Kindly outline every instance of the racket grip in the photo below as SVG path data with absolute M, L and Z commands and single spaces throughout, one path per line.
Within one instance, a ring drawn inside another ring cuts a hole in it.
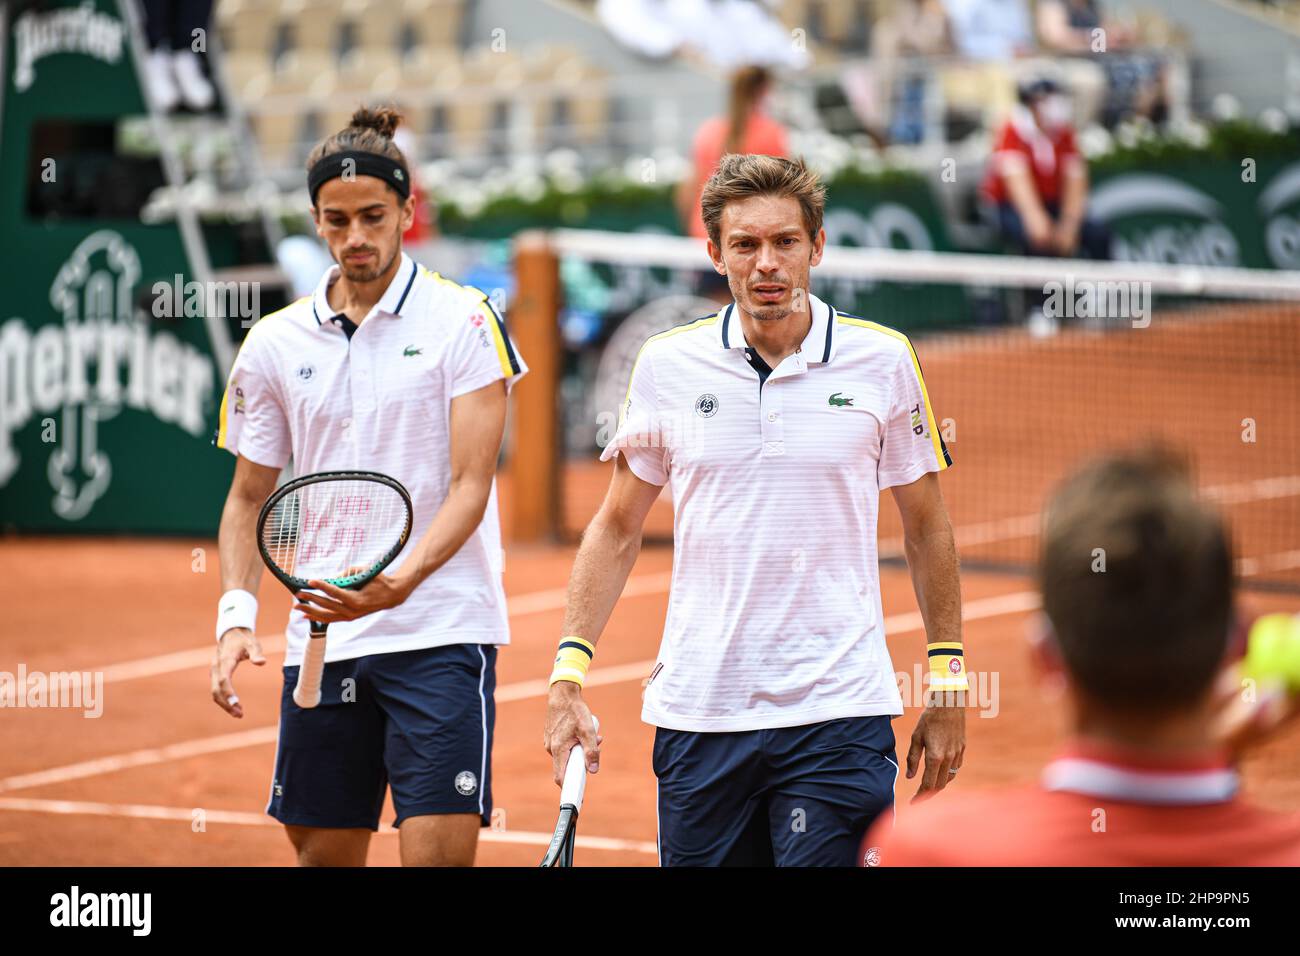
M 294 701 L 300 708 L 309 709 L 316 707 L 321 699 L 321 687 L 326 647 L 326 638 L 324 630 L 318 634 L 314 631 L 308 640 L 293 696 Z
M 585 785 L 586 769 L 585 750 L 580 742 L 571 749 L 568 759 L 561 791 L 560 806 L 571 805 L 577 808 L 581 807 Z M 595 731 L 599 733 L 599 720 L 593 715 L 592 719 Z

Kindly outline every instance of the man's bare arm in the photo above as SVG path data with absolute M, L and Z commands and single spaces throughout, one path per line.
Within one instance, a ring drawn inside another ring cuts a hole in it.
M 280 469 L 257 464 L 242 456 L 238 456 L 235 471 L 220 520 L 218 541 L 223 591 L 240 588 L 256 595 L 264 566 L 256 543 L 256 521 L 261 508 L 275 488 Z
M 957 553 L 951 525 L 942 496 L 937 473 L 929 473 L 911 484 L 892 488 L 903 521 L 905 550 L 913 585 L 929 642 L 961 641 L 961 604 Z
M 604 502 L 584 533 L 570 578 L 562 635 L 579 636 L 596 645 L 640 551 L 643 522 L 662 488 L 636 477 L 622 455 L 615 457 L 615 471 Z M 544 746 L 553 757 L 556 783 L 561 783 L 567 754 L 575 742 L 583 743 L 590 771 L 595 773 L 599 765 L 599 744 L 590 730 L 590 711 L 582 699 L 580 686 L 568 680 L 551 684 Z
M 571 574 L 562 629 L 564 635 L 579 635 L 595 644 L 608 620 L 639 553 L 645 517 L 662 490 L 659 486 L 643 481 L 633 473 L 623 456 L 619 454 L 615 461 L 615 471 L 605 499 L 597 514 L 584 532 Z
M 1002 180 L 1006 187 L 1009 200 L 1020 217 L 1031 246 L 1037 249 L 1046 249 L 1052 239 L 1052 222 L 1040 198 L 1027 162 L 1018 156 L 1003 158 Z
M 957 553 L 951 525 L 941 493 L 937 473 L 930 473 L 910 484 L 893 488 L 893 494 L 903 522 L 906 558 L 927 635 L 927 643 L 961 641 L 961 603 Z M 925 759 L 925 771 L 915 798 L 945 788 L 952 774 L 962 766 L 965 744 L 965 694 L 955 694 L 956 706 L 935 706 L 941 702 L 933 694 L 913 733 L 907 760 L 907 778 L 913 778 L 923 754 Z
M 238 455 L 235 471 L 219 524 L 218 548 L 223 592 L 238 589 L 257 594 L 263 567 L 256 541 L 256 521 L 262 505 L 275 488 L 280 469 L 258 464 Z M 260 665 L 266 662 L 254 634 L 246 628 L 232 628 L 221 636 L 210 672 L 212 697 L 215 703 L 236 718 L 243 717 L 243 710 L 234 691 L 232 677 L 239 662 L 247 658 Z

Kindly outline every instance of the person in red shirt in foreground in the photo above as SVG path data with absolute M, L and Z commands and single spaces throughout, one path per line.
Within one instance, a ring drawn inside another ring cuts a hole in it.
M 948 793 L 943 801 L 920 803 L 895 826 L 886 814 L 869 830 L 861 851 L 865 866 L 1187 866 L 1300 865 L 1300 816 L 1267 812 L 1240 798 L 1233 754 L 1261 730 L 1259 714 L 1225 725 L 1226 683 L 1235 683 L 1231 696 L 1238 702 L 1242 687 L 1223 666 L 1241 653 L 1240 630 L 1234 639 L 1233 559 L 1224 523 L 1195 497 L 1185 469 L 1166 453 L 1149 451 L 1104 458 L 1071 477 L 1048 506 L 1038 577 L 1045 615 L 1032 647 L 1035 667 L 1045 682 L 1062 690 L 1073 735 L 1033 786 L 977 793 Z

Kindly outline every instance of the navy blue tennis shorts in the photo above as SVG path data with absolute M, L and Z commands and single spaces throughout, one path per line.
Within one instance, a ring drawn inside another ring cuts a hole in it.
M 890 716 L 871 716 L 836 720 L 796 727 L 737 732 L 691 732 L 657 728 L 653 752 L 653 768 L 658 780 L 659 850 L 661 866 L 854 866 L 865 831 L 880 813 L 893 813 L 894 786 L 899 771 Z
M 493 735 L 496 645 L 457 644 L 326 663 L 319 706 L 304 711 L 291 699 L 300 668 L 285 666 L 278 747 L 268 813 L 284 824 L 310 827 L 378 829 L 386 788 L 391 786 L 397 825 L 410 816 L 476 812 L 487 827 L 492 810 L 490 758 Z

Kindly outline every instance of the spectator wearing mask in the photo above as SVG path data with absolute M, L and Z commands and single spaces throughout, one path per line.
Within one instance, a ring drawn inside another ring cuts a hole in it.
M 1078 147 L 1072 123 L 1072 104 L 1057 82 L 1047 76 L 1025 79 L 1018 87 L 1019 103 L 997 134 L 995 149 L 982 186 L 983 196 L 995 211 L 999 233 L 1005 242 L 1022 255 L 1109 258 L 1110 235 L 1104 225 L 1086 214 L 1089 181 L 1086 162 Z

